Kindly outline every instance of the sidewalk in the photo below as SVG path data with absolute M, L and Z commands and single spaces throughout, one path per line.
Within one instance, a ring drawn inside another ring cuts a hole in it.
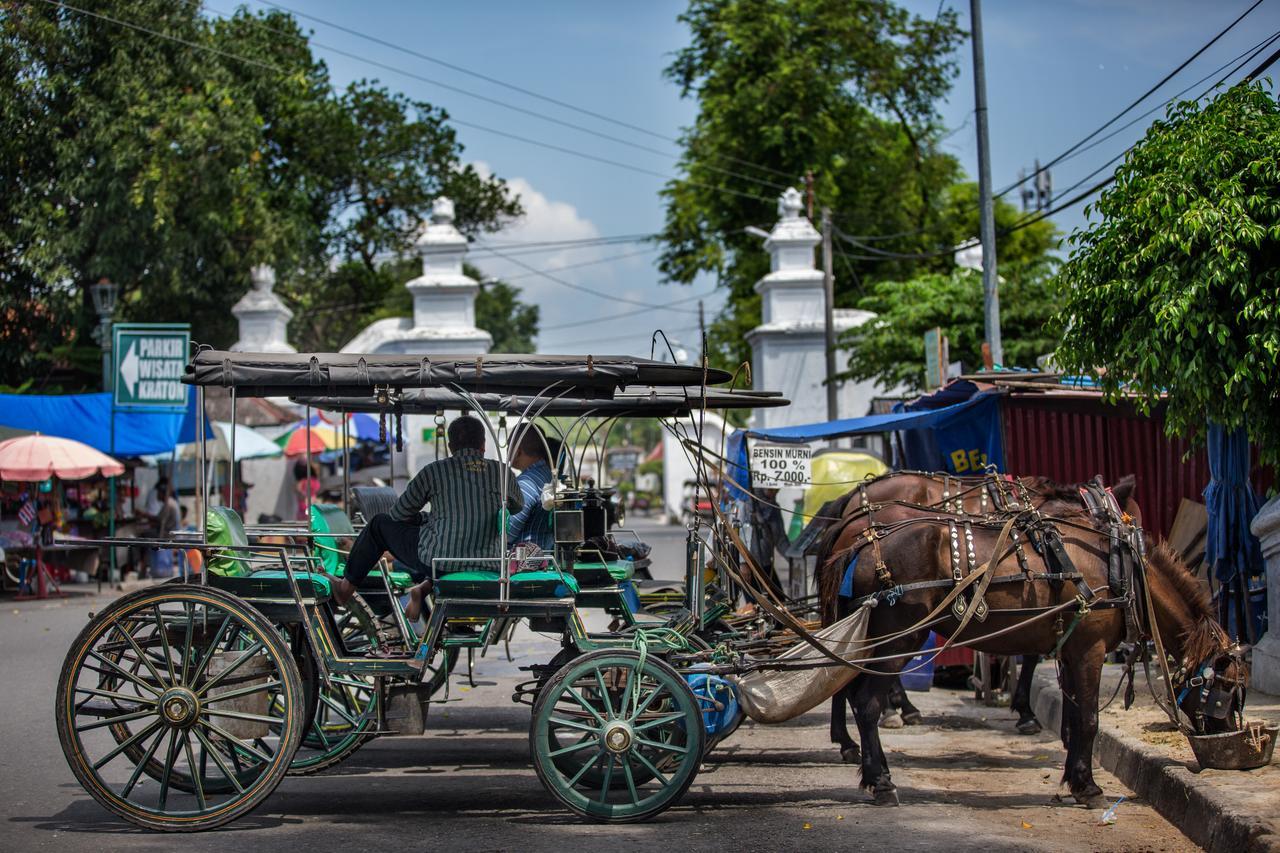
M 1135 684 L 1135 703 L 1128 711 L 1123 710 L 1122 694 L 1101 714 L 1094 754 L 1095 760 L 1145 799 L 1196 843 L 1213 853 L 1257 853 L 1280 850 L 1280 765 L 1274 763 L 1252 771 L 1201 770 L 1186 740 L 1155 705 L 1140 669 Z M 1056 732 L 1060 727 L 1061 696 L 1051 664 L 1040 667 L 1032 688 L 1033 706 L 1045 729 Z M 1280 721 L 1280 698 L 1250 690 L 1246 705 L 1246 718 Z M 1109 664 L 1104 671 L 1100 702 L 1105 704 L 1115 690 L 1123 667 Z

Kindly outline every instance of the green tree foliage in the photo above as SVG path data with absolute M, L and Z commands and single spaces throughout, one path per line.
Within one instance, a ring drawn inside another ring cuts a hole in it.
M 1203 107 L 1188 101 L 1171 108 L 1164 121 L 1155 122 L 1117 171 L 1115 182 L 1090 209 L 1098 221 L 1072 235 L 1073 251 L 1062 271 L 1061 309 L 1055 321 L 1062 340 L 1055 357 L 1063 369 L 1096 375 L 1109 395 L 1136 394 L 1148 409 L 1167 391 L 1166 423 L 1171 432 L 1202 437 L 1207 419 L 1231 428 L 1245 427 L 1268 464 L 1280 463 L 1280 159 L 1280 108 L 1261 83 L 1237 85 Z
M 914 18 L 889 0 L 694 0 L 681 19 L 689 28 L 692 42 L 678 53 L 666 73 L 699 107 L 697 119 L 684 136 L 683 177 L 664 188 L 667 205 L 660 268 L 671 281 L 690 283 L 701 273 L 714 273 L 731 294 L 727 312 L 714 326 L 710 337 L 719 362 L 737 363 L 750 357 L 743 334 L 759 322 L 759 301 L 752 289 L 769 264 L 757 239 L 741 232 L 744 224 L 766 225 L 776 219 L 776 199 L 783 185 L 802 185 L 806 172 L 813 171 L 816 203 L 833 207 L 840 229 L 853 235 L 902 235 L 875 245 L 902 254 L 948 246 L 954 229 L 943 226 L 945 191 L 960 174 L 955 159 L 939 150 L 940 126 L 935 104 L 948 92 L 955 70 L 952 55 L 962 36 L 954 12 L 945 8 L 936 19 Z M 908 277 L 919 263 L 879 256 L 875 260 L 849 259 L 837 279 L 837 302 L 848 305 L 854 300 L 859 282 Z
M 122 287 L 118 319 L 190 321 L 196 340 L 226 346 L 236 337 L 230 306 L 247 290 L 249 267 L 262 261 L 275 265 L 306 342 L 349 338 L 364 317 L 376 313 L 397 281 L 380 271 L 377 257 L 404 253 L 440 193 L 454 197 L 460 229 L 471 235 L 493 230 L 521 211 L 502 179 L 483 176 L 461 162 L 462 149 L 443 111 L 363 81 L 337 93 L 292 16 L 276 11 L 208 21 L 197 4 L 144 0 L 108 0 L 93 10 L 183 40 L 179 43 L 48 4 L 6 2 L 0 20 L 0 151 L 0 282 L 6 294 L 0 317 L 0 382 L 14 384 L 52 367 L 48 353 L 84 342 L 93 319 L 84 288 L 105 275 Z
M 975 370 L 982 365 L 981 348 L 984 338 L 982 273 L 958 268 L 946 273 L 925 273 L 903 282 L 883 281 L 870 285 L 870 293 L 859 300 L 857 307 L 874 312 L 879 316 L 849 332 L 841 342 L 853 352 L 848 368 L 839 378 L 859 380 L 876 379 L 887 389 L 901 385 L 915 391 L 924 390 L 924 335 L 928 330 L 940 327 L 949 340 L 949 358 Z M 1034 366 L 1035 357 L 1052 351 L 1055 341 L 1044 328 L 1054 309 L 1053 263 L 1045 260 L 1018 265 L 1010 264 L 1001 267 L 1002 331 L 1008 365 Z

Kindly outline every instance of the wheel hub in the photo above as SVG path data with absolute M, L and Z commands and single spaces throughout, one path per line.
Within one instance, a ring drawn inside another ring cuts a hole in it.
M 196 695 L 186 688 L 176 687 L 170 689 L 163 694 L 160 700 L 160 707 L 163 718 L 169 725 L 177 727 L 186 727 L 192 725 L 198 717 L 200 705 Z
M 624 753 L 630 749 L 634 740 L 634 733 L 627 723 L 619 721 L 614 721 L 607 726 L 604 736 L 604 744 L 607 750 L 613 753 Z

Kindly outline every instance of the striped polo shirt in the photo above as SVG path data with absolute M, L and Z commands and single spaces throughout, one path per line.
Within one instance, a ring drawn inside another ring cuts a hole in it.
M 508 525 L 509 540 L 513 543 L 530 542 L 537 544 L 544 552 L 554 551 L 554 540 L 551 515 L 541 504 L 543 488 L 552 481 L 551 469 L 545 460 L 539 460 L 524 470 L 516 479 L 525 502 L 523 508 L 511 516 Z
M 499 562 L 493 559 L 471 564 L 449 562 L 432 568 L 433 558 L 499 558 L 499 516 L 504 477 L 506 481 L 507 509 L 515 513 L 523 507 L 521 491 L 510 468 L 498 461 L 485 458 L 482 451 L 466 449 L 424 466 L 408 485 L 389 514 L 397 521 L 417 521 L 421 510 L 429 504 L 431 509 L 423 518 L 419 537 L 419 556 L 425 566 L 431 567 L 434 575 L 467 569 L 499 570 Z

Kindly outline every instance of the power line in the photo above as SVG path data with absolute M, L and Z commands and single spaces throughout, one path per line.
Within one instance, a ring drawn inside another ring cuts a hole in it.
M 493 254 L 519 266 L 534 274 L 565 287 L 599 297 L 617 302 L 629 304 L 649 309 L 659 309 L 665 306 L 629 299 L 624 297 L 595 290 L 560 278 L 549 272 L 535 268 L 514 257 L 501 252 L 494 251 Z
M 299 17 L 304 18 L 457 72 L 590 117 L 608 123 L 677 145 L 681 144 L 681 140 L 639 125 L 615 118 L 529 89 L 420 52 L 319 17 L 264 0 L 266 5 Z M 772 167 L 728 155 L 719 155 L 720 159 L 737 163 L 777 175 L 792 181 L 795 177 Z
M 1264 0 L 1255 0 L 1250 6 L 1221 31 L 1124 109 L 1079 141 L 1051 160 L 1041 166 L 1036 170 L 1003 189 L 995 197 L 1001 197 L 1032 178 L 1057 164 L 1136 107 L 1201 55 L 1261 4 Z
M 432 85 L 464 96 L 469 97 L 583 133 L 589 134 L 609 141 L 670 159 L 677 159 L 679 155 L 641 144 L 552 116 L 438 80 L 312 39 L 304 39 L 310 46 L 324 50 Z M 778 189 L 785 189 L 786 185 L 711 165 L 705 164 L 708 169 L 733 177 Z M 298 39 L 298 34 L 267 24 L 251 14 L 240 20 L 274 33 Z M 233 20 L 232 15 L 202 4 L 205 9 L 228 20 Z M 330 24 L 352 34 L 392 46 L 375 38 Z M 276 7 L 283 11 L 291 12 L 283 7 Z
M 554 268 L 558 273 L 569 270 L 615 262 L 648 254 L 658 250 L 658 246 L 651 246 L 641 250 L 573 264 Z M 503 280 L 509 282 L 535 275 L 532 271 L 511 276 L 507 276 Z
M 584 245 L 602 243 L 621 243 L 644 242 L 652 239 L 657 235 L 650 233 L 638 233 L 634 234 L 605 236 L 547 241 L 504 241 L 477 243 L 473 244 L 473 250 L 490 246 L 505 249 L 509 248 L 540 247 L 558 247 Z
M 670 303 L 657 310 L 677 311 L 681 313 L 695 313 L 693 309 L 674 307 L 707 298 L 714 294 L 700 294 Z M 644 308 L 592 318 L 591 322 L 620 319 L 648 312 L 655 309 Z M 567 328 L 581 328 L 584 324 L 581 320 L 548 326 L 540 326 L 539 333 Z

